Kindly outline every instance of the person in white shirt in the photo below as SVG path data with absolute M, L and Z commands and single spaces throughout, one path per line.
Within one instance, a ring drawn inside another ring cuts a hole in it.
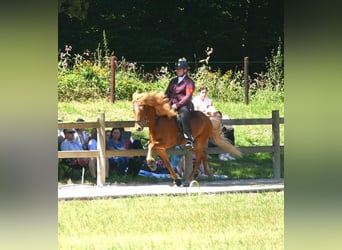
M 61 144 L 61 150 L 64 151 L 74 151 L 83 150 L 82 144 L 77 140 L 74 138 L 75 130 L 65 129 L 63 130 L 65 138 L 64 140 Z M 66 161 L 71 166 L 78 166 L 86 168 L 89 168 L 90 170 L 91 175 L 95 178 L 96 177 L 95 172 L 94 166 L 89 166 L 89 158 L 67 158 Z
M 97 150 L 97 129 L 95 128 L 94 127 L 91 131 L 91 133 L 88 139 L 88 149 L 91 150 Z M 96 175 L 97 162 L 97 158 L 95 157 L 89 159 L 89 170 L 92 176 L 95 177 Z M 106 178 L 108 177 L 109 173 L 106 167 Z
M 83 150 L 88 150 L 88 141 L 89 139 L 87 133 L 84 128 L 78 128 L 80 129 L 76 129 L 75 138 L 81 144 L 83 148 Z M 78 122 L 83 122 L 86 121 L 82 118 L 79 118 L 75 121 Z
M 234 127 L 230 125 L 223 125 L 221 131 L 225 138 L 229 140 L 232 145 L 235 145 L 235 138 L 234 131 Z M 222 153 L 219 155 L 219 159 L 223 161 L 234 160 L 236 159 L 228 153 Z M 223 115 L 219 110 L 212 115 L 219 117 L 221 119 L 229 119 L 229 116 L 225 115 Z
M 194 110 L 200 111 L 204 113 L 209 116 L 216 112 L 215 108 L 214 107 L 213 102 L 208 96 L 208 88 L 206 87 L 201 87 L 199 90 L 199 94 L 193 98 L 192 103 L 193 101 L 194 106 Z

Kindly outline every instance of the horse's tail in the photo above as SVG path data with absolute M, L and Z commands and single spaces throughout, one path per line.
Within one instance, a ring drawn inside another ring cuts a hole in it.
M 214 117 L 210 117 L 211 122 L 213 126 L 211 135 L 210 136 L 211 139 L 214 144 L 228 152 L 234 156 L 239 157 L 243 156 L 242 155 L 242 154 L 236 147 L 231 144 L 227 138 L 226 139 L 222 133 L 221 134 L 222 123 L 220 118 L 213 116 Z

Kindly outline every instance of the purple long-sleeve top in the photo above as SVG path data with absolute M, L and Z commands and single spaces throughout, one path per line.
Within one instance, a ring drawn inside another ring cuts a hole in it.
M 178 110 L 181 107 L 186 106 L 190 109 L 193 109 L 192 96 L 195 88 L 195 84 L 193 80 L 189 77 L 186 75 L 183 80 L 179 83 L 178 82 L 178 77 L 173 78 L 170 82 L 165 92 L 170 101 L 170 102 L 171 107 L 174 103 L 177 107 Z

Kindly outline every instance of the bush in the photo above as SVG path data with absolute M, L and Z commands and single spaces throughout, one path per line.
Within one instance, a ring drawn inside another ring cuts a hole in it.
M 58 73 L 58 100 L 66 102 L 71 101 L 80 101 L 104 99 L 108 98 L 110 94 L 110 57 L 108 50 L 102 51 L 99 46 L 94 54 L 87 51 L 82 55 L 77 54 L 73 56 L 71 54 L 72 46 L 66 46 L 64 52 L 59 52 Z M 115 87 L 115 98 L 118 100 L 131 100 L 133 92 L 146 92 L 156 90 L 164 92 L 171 78 L 174 77 L 174 73 L 169 71 L 167 67 L 161 67 L 159 72 L 149 73 L 144 73 L 141 68 L 137 68 L 135 63 L 128 62 L 123 58 L 116 62 Z M 196 83 L 197 90 L 202 86 L 207 86 L 210 92 L 210 96 L 215 99 L 230 102 L 244 102 L 245 83 L 242 70 L 233 71 L 229 70 L 223 73 L 219 70 L 215 72 L 212 72 L 209 64 L 210 56 L 213 52 L 213 48 L 206 48 L 207 58 L 199 61 L 202 65 L 189 74 Z M 279 98 L 284 99 L 284 84 L 283 55 L 281 51 L 281 46 L 279 45 L 276 52 L 272 51 L 272 55 L 271 59 L 266 58 L 266 73 L 255 73 L 256 77 L 254 80 L 249 79 L 250 85 L 250 99 L 257 98 Z

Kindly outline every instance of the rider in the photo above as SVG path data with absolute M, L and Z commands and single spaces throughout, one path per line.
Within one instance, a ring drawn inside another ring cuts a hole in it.
M 190 121 L 190 111 L 193 110 L 192 96 L 195 89 L 195 84 L 193 80 L 187 75 L 188 67 L 189 69 L 188 63 L 185 58 L 180 58 L 176 64 L 176 73 L 177 77 L 173 78 L 170 82 L 167 88 L 165 93 L 170 101 L 171 108 L 176 111 L 177 111 L 181 121 L 185 137 L 187 141 L 185 147 L 189 148 L 193 148 L 194 140 L 192 136 Z

